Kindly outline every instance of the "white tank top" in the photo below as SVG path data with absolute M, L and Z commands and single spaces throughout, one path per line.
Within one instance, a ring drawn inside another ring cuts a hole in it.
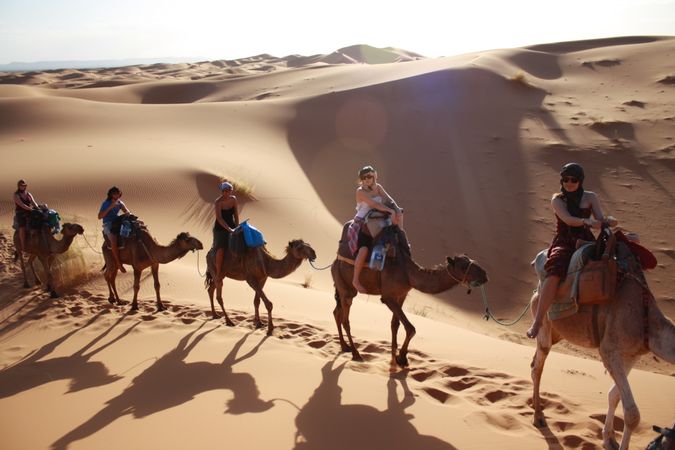
M 365 202 L 359 202 L 356 206 L 356 216 L 362 219 L 364 219 L 369 211 L 373 208 Z M 370 198 L 378 203 L 382 203 L 382 197 L 380 196 L 374 196 Z

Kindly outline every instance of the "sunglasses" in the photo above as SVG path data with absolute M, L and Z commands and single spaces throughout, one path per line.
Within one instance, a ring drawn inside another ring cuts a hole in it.
M 580 180 L 576 177 L 571 176 L 567 177 L 562 177 L 562 182 L 565 183 L 578 183 L 579 181 Z
M 361 177 L 362 180 L 370 179 L 374 178 L 374 175 L 372 174 L 366 174 Z

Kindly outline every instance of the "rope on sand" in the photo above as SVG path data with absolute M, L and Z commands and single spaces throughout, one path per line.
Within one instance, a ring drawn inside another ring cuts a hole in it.
M 484 285 L 481 285 L 480 287 L 482 295 L 482 300 L 485 307 L 485 313 L 483 317 L 488 322 L 490 318 L 500 325 L 506 326 L 510 326 L 515 324 L 521 320 L 530 307 L 530 302 L 528 302 L 523 310 L 519 316 L 514 320 L 510 322 L 505 322 L 501 321 L 494 317 L 490 310 L 488 302 L 487 296 Z

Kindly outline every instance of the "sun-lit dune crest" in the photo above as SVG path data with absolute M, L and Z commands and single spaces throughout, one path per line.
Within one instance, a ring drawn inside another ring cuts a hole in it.
M 424 57 L 415 53 L 396 49 L 390 47 L 384 48 L 378 48 L 361 44 L 341 48 L 325 57 L 323 61 L 331 64 L 346 63 L 381 64 L 409 61 L 419 59 L 423 59 Z

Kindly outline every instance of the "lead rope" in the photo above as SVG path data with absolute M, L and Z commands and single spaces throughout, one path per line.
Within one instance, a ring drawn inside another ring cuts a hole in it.
M 485 313 L 483 317 L 488 322 L 490 318 L 500 325 L 506 326 L 510 326 L 515 324 L 521 320 L 527 311 L 530 307 L 530 302 L 528 302 L 518 318 L 510 322 L 505 322 L 501 321 L 494 317 L 490 310 L 487 297 L 486 291 L 484 285 L 481 285 L 480 287 L 482 295 L 482 299 L 485 307 Z
M 320 270 L 319 271 L 325 270 L 329 268 L 334 264 L 332 263 L 324 267 L 318 268 L 320 267 L 316 267 L 312 261 L 309 261 L 310 265 L 316 270 Z
M 202 274 L 200 268 L 200 259 L 199 250 L 196 250 L 197 258 L 197 269 L 198 273 L 202 278 L 205 277 L 206 273 Z

